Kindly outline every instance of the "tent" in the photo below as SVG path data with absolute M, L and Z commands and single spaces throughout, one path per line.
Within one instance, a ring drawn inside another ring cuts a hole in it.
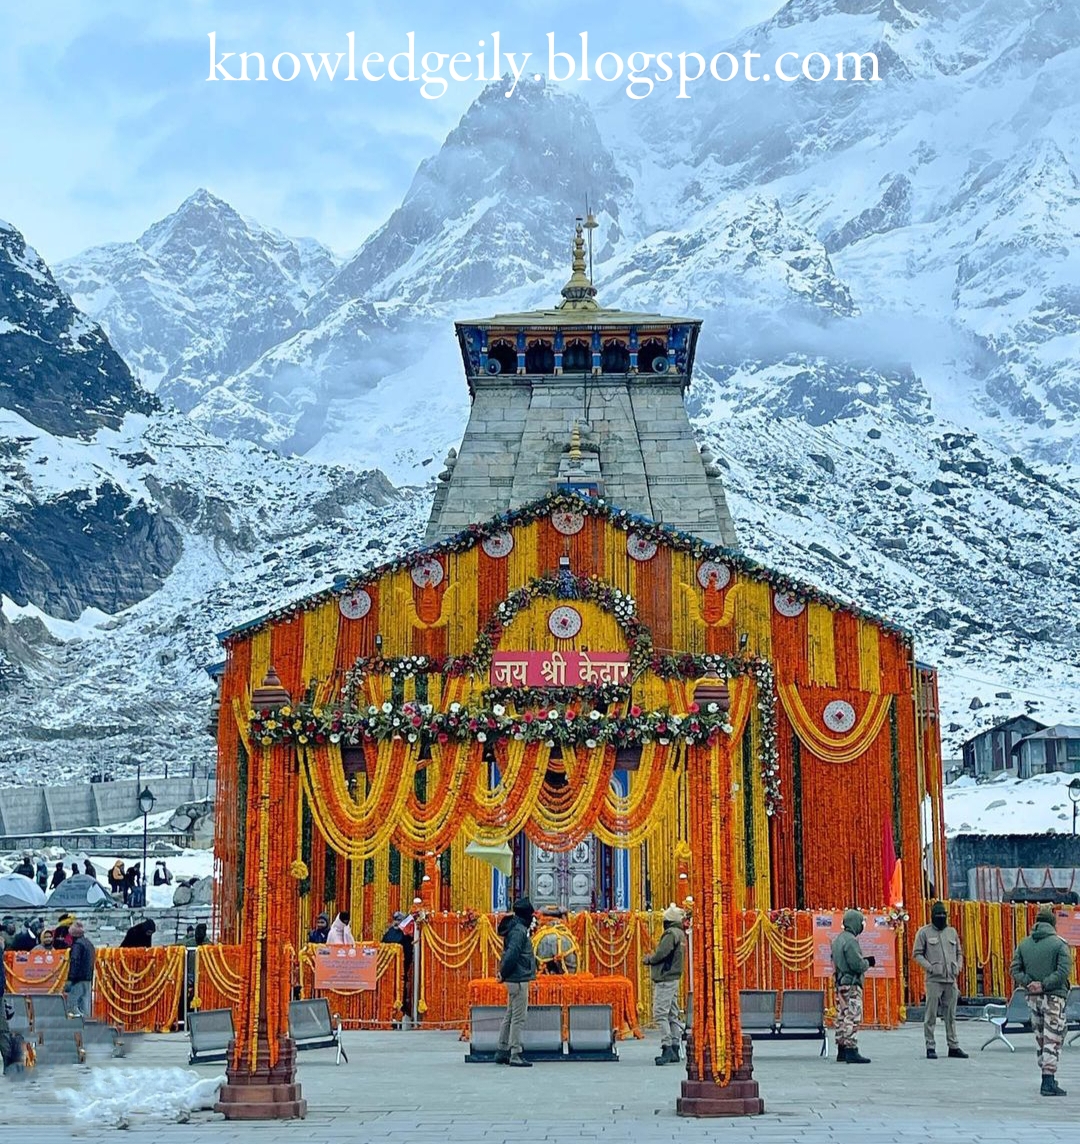
M 113 900 L 105 889 L 94 879 L 84 874 L 70 876 L 50 893 L 45 904 L 50 908 L 68 908 L 66 909 L 110 907 L 114 904 Z
M 45 894 L 35 881 L 19 873 L 12 872 L 0 878 L 0 908 L 9 909 L 30 908 L 42 906 L 46 903 Z

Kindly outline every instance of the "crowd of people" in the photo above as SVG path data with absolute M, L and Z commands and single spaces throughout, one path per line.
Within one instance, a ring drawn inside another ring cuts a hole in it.
M 83 857 L 81 870 L 77 861 L 71 861 L 69 871 L 63 859 L 56 860 L 51 875 L 46 860 L 42 854 L 26 850 L 13 872 L 34 881 L 45 894 L 55 890 L 71 877 L 87 877 L 98 882 L 97 869 L 89 857 Z M 109 892 L 125 905 L 146 905 L 145 888 L 146 882 L 139 861 L 128 868 L 123 860 L 118 859 L 108 871 L 106 877 Z M 173 885 L 173 877 L 164 860 L 158 859 L 151 879 L 154 886 Z

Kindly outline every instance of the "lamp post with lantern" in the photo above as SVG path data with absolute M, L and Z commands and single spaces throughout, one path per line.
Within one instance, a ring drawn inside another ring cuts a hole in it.
M 1078 810 L 1080 810 L 1080 777 L 1075 777 L 1068 785 L 1067 789 L 1069 797 L 1072 803 L 1072 833 L 1075 837 L 1077 833 Z
M 143 816 L 143 830 L 141 903 L 145 909 L 147 902 L 147 896 L 146 892 L 147 878 L 148 844 L 148 817 L 157 800 L 148 787 L 144 787 L 138 796 L 138 803 Z

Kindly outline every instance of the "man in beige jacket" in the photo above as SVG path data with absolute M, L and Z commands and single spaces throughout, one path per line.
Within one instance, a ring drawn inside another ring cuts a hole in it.
M 963 957 L 959 936 L 955 928 L 948 924 L 948 914 L 944 902 L 934 902 L 931 911 L 931 922 L 918 930 L 914 941 L 913 958 L 924 970 L 926 981 L 926 1003 L 924 1021 L 924 1030 L 927 1059 L 937 1059 L 935 1030 L 939 1001 L 943 1002 L 949 1058 L 968 1058 L 959 1045 L 956 1028 L 956 1014 L 959 991 L 957 981 L 963 967 Z

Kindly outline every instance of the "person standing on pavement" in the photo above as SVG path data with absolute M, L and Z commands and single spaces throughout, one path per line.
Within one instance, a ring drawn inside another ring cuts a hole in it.
M 88 1019 L 92 1016 L 91 997 L 96 955 L 95 947 L 85 935 L 84 927 L 81 922 L 75 921 L 70 928 L 70 933 L 73 940 L 69 953 L 68 976 L 63 991 L 67 995 L 69 1012 L 75 1016 L 82 1016 Z
M 956 1028 L 956 1014 L 959 992 L 957 981 L 963 969 L 963 957 L 959 935 L 954 927 L 949 926 L 947 908 L 943 902 L 937 901 L 932 906 L 930 924 L 922 926 L 917 932 L 913 948 L 913 959 L 925 972 L 925 1012 L 923 1024 L 927 1059 L 937 1059 L 935 1030 L 939 1001 L 943 1004 L 949 1058 L 966 1059 L 969 1055 L 960 1048 Z
M 1036 916 L 1036 923 L 1028 936 L 1018 945 L 1009 970 L 1017 986 L 1026 990 L 1035 1036 L 1038 1063 L 1042 1074 L 1041 1096 L 1066 1096 L 1066 1091 L 1057 1084 L 1056 1075 L 1067 1026 L 1065 1011 L 1072 970 L 1073 955 L 1069 944 L 1056 934 L 1056 915 L 1050 906 L 1042 906 Z
M 519 1067 L 531 1067 L 531 1063 L 523 1055 L 523 1033 L 528 1007 L 528 984 L 537 976 L 537 964 L 529 931 L 536 913 L 529 899 L 523 896 L 514 903 L 512 913 L 500 921 L 497 931 L 504 941 L 504 949 L 496 979 L 505 985 L 507 993 L 507 1006 L 500 1030 L 498 1046 L 495 1055 L 496 1063 Z
M 865 974 L 875 963 L 874 957 L 864 957 L 857 939 L 864 929 L 864 917 L 858 909 L 848 909 L 843 916 L 843 930 L 833 941 L 831 949 L 834 968 L 836 1004 L 835 1033 L 838 1063 L 869 1064 L 871 1059 L 860 1055 L 857 1045 L 858 1032 L 863 1016 L 863 986 Z
M 653 1017 L 661 1036 L 661 1054 L 653 1059 L 656 1066 L 680 1062 L 679 1048 L 683 1032 L 683 1026 L 680 1017 L 678 992 L 684 969 L 686 940 L 684 925 L 685 912 L 673 903 L 663 912 L 663 933 L 653 952 L 642 957 L 643 963 L 649 966 L 653 987 Z

